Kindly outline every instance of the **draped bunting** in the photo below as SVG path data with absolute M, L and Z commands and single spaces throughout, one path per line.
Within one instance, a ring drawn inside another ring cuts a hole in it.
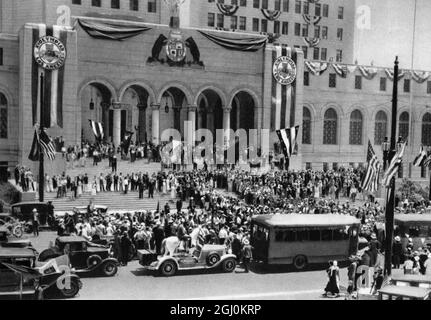
M 217 3 L 217 7 L 222 14 L 229 16 L 231 16 L 235 14 L 239 8 L 239 6 L 237 5 L 229 5 L 225 4 Z
M 386 68 L 385 71 L 389 79 L 392 81 L 394 80 L 394 74 L 393 70 L 392 70 L 388 68 Z M 402 79 L 405 75 L 407 73 L 403 70 L 400 70 L 398 76 L 398 80 Z
M 348 72 L 350 73 L 354 73 L 356 71 L 357 67 L 358 66 L 355 65 L 351 66 L 347 66 Z
M 321 0 L 308 0 L 309 3 L 317 3 Z
M 310 47 L 316 47 L 320 42 L 320 38 L 308 38 L 304 37 L 303 39 L 306 44 Z
M 363 77 L 367 79 L 367 80 L 371 80 L 376 76 L 377 72 L 377 68 L 367 67 L 363 66 L 359 66 L 358 68 L 360 71 Z
M 313 16 L 305 14 L 303 14 L 303 19 L 304 19 L 306 23 L 314 25 L 318 24 L 322 18 L 321 16 Z
M 78 19 L 79 24 L 87 34 L 94 38 L 109 40 L 114 40 L 119 41 L 133 37 L 138 36 L 138 35 L 151 29 L 151 28 L 144 26 L 139 26 L 131 24 L 130 25 L 120 24 L 113 22 L 104 22 L 86 21 L 82 19 Z
M 305 65 L 310 72 L 314 75 L 318 76 L 322 74 L 327 70 L 328 66 L 328 64 L 327 63 L 317 62 L 305 61 Z
M 423 83 L 428 80 L 431 74 L 429 73 L 431 72 L 425 72 L 427 71 L 422 72 L 418 71 L 410 71 L 411 76 L 413 80 L 420 84 Z
M 263 14 L 267 19 L 271 21 L 278 20 L 281 14 L 281 11 L 277 10 L 275 10 L 261 9 L 261 10 Z
M 348 70 L 346 65 L 336 64 L 332 64 L 332 66 L 337 75 L 343 78 L 346 78 L 347 76 Z
M 202 31 L 198 30 L 201 34 L 211 41 L 230 50 L 254 52 L 264 47 L 268 39 L 268 36 L 254 37 L 238 37 L 215 35 L 217 34 Z

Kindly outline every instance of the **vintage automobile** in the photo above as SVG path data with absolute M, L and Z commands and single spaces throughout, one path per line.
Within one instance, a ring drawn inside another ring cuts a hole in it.
M 55 246 L 41 252 L 38 259 L 39 262 L 44 262 L 50 259 L 60 256 L 64 254 L 69 256 L 71 267 L 73 268 L 74 272 L 80 275 L 93 275 L 95 274 L 110 277 L 114 276 L 117 272 L 119 263 L 116 259 L 110 257 L 108 246 L 99 245 L 88 241 L 85 238 L 76 236 L 66 236 L 56 238 Z
M 19 296 L 21 297 L 31 295 L 35 298 L 40 299 L 50 294 L 60 294 L 66 298 L 72 298 L 77 295 L 82 287 L 81 279 L 76 274 L 70 273 L 66 274 L 58 267 L 62 266 L 61 259 L 55 262 L 51 261 L 39 268 L 35 267 L 37 254 L 34 250 L 27 248 L 8 248 L 0 247 L 0 296 Z M 57 281 L 59 280 L 66 284 L 63 289 L 59 288 Z
M 167 255 L 159 256 L 155 253 L 147 250 L 138 250 L 138 255 L 139 263 L 148 270 L 157 271 L 162 275 L 167 277 L 175 275 L 177 271 L 183 270 L 210 269 L 220 268 L 225 272 L 233 272 L 236 267 L 236 256 L 232 254 L 227 253 L 225 245 L 215 245 L 205 244 L 200 251 L 194 247 L 187 252 L 179 252 L 178 247 L 172 255 Z
M 2 230 L 6 230 L 7 235 L 12 235 L 16 237 L 17 238 L 21 238 L 23 235 L 25 227 L 24 227 L 23 223 L 22 223 L 15 218 L 9 213 L 0 213 L 0 226 L 3 226 Z M 0 242 L 2 237 L 0 234 Z

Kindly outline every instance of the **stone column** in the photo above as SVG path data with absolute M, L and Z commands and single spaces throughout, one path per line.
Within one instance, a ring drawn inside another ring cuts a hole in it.
M 187 137 L 187 142 L 189 145 L 194 146 L 195 141 L 196 137 L 195 138 L 196 124 L 196 116 L 197 106 L 191 105 L 188 108 L 188 120 L 191 124 L 192 125 L 188 128 Z
M 138 124 L 139 128 L 138 133 L 138 140 L 141 142 L 145 141 L 146 123 L 146 111 L 147 105 L 145 104 L 138 104 L 137 107 L 139 111 L 139 117 Z
M 204 122 L 203 119 L 204 114 L 204 110 L 201 108 L 200 110 L 199 108 L 198 115 L 198 121 L 196 130 L 197 129 L 202 129 L 203 127 Z
M 121 145 L 121 109 L 114 109 L 113 122 L 113 142 L 116 148 Z
M 153 104 L 151 105 L 152 109 L 152 142 L 157 145 L 160 143 L 160 104 Z
M 109 137 L 111 136 L 109 128 L 109 104 L 102 103 L 101 105 L 103 110 L 103 122 L 105 139 L 109 141 L 110 141 Z
M 229 144 L 230 142 L 230 128 L 231 130 L 230 120 L 232 107 L 226 107 L 224 108 L 223 109 L 223 128 L 225 131 L 224 140 L 225 138 L 225 144 Z

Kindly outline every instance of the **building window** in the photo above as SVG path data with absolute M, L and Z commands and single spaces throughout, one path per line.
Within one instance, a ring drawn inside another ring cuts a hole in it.
M 253 18 L 253 24 L 252 29 L 254 32 L 258 32 L 259 30 L 259 19 L 257 18 Z
M 246 17 L 242 16 L 240 16 L 239 22 L 240 20 L 240 25 L 239 29 L 242 30 L 246 30 Z
M 267 32 L 268 22 L 266 19 L 262 19 L 261 22 L 261 32 Z
M 374 144 L 376 145 L 380 145 L 383 143 L 384 139 L 387 135 L 387 116 L 385 112 L 383 111 L 379 111 L 376 116 L 375 123 L 375 129 Z
M 320 3 L 316 3 L 315 6 L 315 16 L 321 16 L 321 5 Z
M 282 25 L 282 34 L 284 35 L 288 35 L 288 24 L 289 26 L 288 22 L 283 22 Z
M 260 0 L 253 0 L 253 8 L 260 8 Z
M 337 39 L 340 41 L 344 40 L 343 39 L 343 28 L 338 28 L 337 31 Z
M 339 49 L 337 49 L 336 52 L 336 62 L 342 62 L 343 60 L 343 51 Z
M 303 6 L 303 14 L 304 14 L 308 15 L 309 13 L 309 3 L 308 1 L 304 1 Z
M 3 66 L 4 64 L 4 52 L 3 48 L 0 48 L 0 66 Z
M 312 163 L 308 162 L 306 164 L 306 170 L 312 170 Z
M 360 89 L 358 90 L 362 89 L 362 76 L 357 76 L 359 75 L 355 76 L 355 89 Z
M 309 25 L 307 24 L 303 24 L 302 27 L 302 36 L 304 37 L 308 37 L 308 35 Z
M 305 107 L 303 107 L 303 123 L 302 142 L 304 144 L 311 144 L 311 113 L 309 109 Z
M 288 12 L 289 10 L 289 0 L 283 0 L 283 10 L 284 12 Z
M 422 123 L 422 144 L 425 146 L 431 146 L 431 113 L 427 113 L 423 116 Z
M 307 59 L 308 57 L 308 47 L 306 46 L 302 46 L 302 50 L 304 54 L 304 59 Z
M 314 47 L 313 52 L 313 59 L 315 60 L 319 60 L 320 56 L 320 49 L 318 47 Z
M 101 0 L 92 0 L 91 2 L 92 6 L 97 7 L 101 7 Z
M 427 94 L 431 94 L 431 81 L 428 81 L 427 84 Z
M 362 145 L 362 138 L 363 122 L 363 118 L 361 112 L 358 110 L 356 110 L 352 112 L 350 119 L 349 145 Z
M 279 34 L 280 32 L 280 21 L 274 21 L 274 32 L 275 34 Z
M 240 6 L 245 7 L 247 6 L 247 0 L 240 0 Z
M 148 3 L 148 12 L 151 13 L 156 13 L 157 11 L 157 5 L 156 0 L 149 0 Z
M 323 162 L 323 171 L 326 172 L 329 170 L 329 164 L 325 162 L 324 164 Z
M 321 59 L 322 61 L 326 61 L 327 59 L 327 48 L 321 48 Z
M 274 7 L 275 10 L 280 11 L 281 11 L 281 0 L 275 0 Z
M 334 73 L 330 73 L 329 76 L 329 87 L 332 88 L 336 88 L 336 74 Z
M 111 8 L 114 9 L 120 9 L 120 0 L 111 0 Z
M 410 91 L 410 79 L 405 79 L 404 82 L 404 91 L 405 93 L 409 93 Z
M 238 4 L 238 0 L 231 0 L 231 5 L 233 5 L 237 6 Z
M 336 145 L 337 143 L 337 124 L 338 120 L 336 111 L 332 108 L 330 108 L 325 112 L 324 119 L 323 141 L 324 146 L 325 145 Z
M 322 26 L 322 39 L 327 39 L 328 37 L 328 27 L 324 26 Z
M 381 77 L 380 80 L 380 91 L 386 91 L 386 87 L 387 79 L 385 77 Z
M 300 14 L 301 14 L 301 1 L 299 0 L 295 0 L 295 13 Z
M 344 7 L 339 7 L 338 10 L 338 19 L 343 19 L 344 17 Z
M 323 7 L 323 17 L 328 17 L 329 13 L 329 6 L 328 4 L 324 4 Z
M 268 9 L 268 0 L 262 0 L 262 9 Z
M 310 73 L 306 71 L 305 73 L 304 71 L 304 86 L 309 86 L 310 84 Z
M 139 0 L 130 0 L 130 10 L 133 11 L 139 11 Z
M 211 27 L 215 27 L 215 14 L 213 13 L 208 13 L 208 26 Z
M 8 137 L 8 105 L 7 100 L 4 94 L 0 93 L 0 138 L 3 139 L 7 139 Z
M 237 23 L 238 25 L 238 20 L 237 16 L 231 16 L 231 22 L 230 29 L 235 30 L 236 30 L 238 26 Z
M 315 26 L 314 31 L 314 37 L 316 38 L 320 38 L 320 26 Z
M 81 5 L 81 0 L 72 0 L 72 4 L 75 5 Z
M 404 112 L 400 115 L 399 122 L 399 132 L 398 136 L 399 136 L 404 140 L 402 141 L 407 141 L 407 140 L 409 136 L 409 114 L 408 112 Z
M 222 14 L 217 14 L 217 27 L 220 28 L 224 28 L 224 15 Z
M 421 178 L 426 178 L 427 168 L 426 166 L 421 166 Z
M 294 29 L 295 36 L 300 36 L 301 30 L 301 24 L 299 23 L 295 23 L 295 31 Z

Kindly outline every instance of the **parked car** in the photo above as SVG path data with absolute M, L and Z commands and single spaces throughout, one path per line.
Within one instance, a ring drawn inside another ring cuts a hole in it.
M 173 276 L 180 270 L 213 269 L 220 268 L 224 272 L 233 272 L 236 267 L 236 256 L 232 254 L 227 253 L 225 245 L 213 245 L 205 244 L 200 251 L 195 248 L 190 249 L 188 252 L 179 252 L 177 248 L 176 252 L 171 256 L 160 256 L 148 250 L 138 250 L 138 255 L 139 263 L 147 269 L 150 270 L 157 271 L 164 276 Z
M 96 274 L 111 277 L 117 273 L 119 264 L 117 259 L 111 258 L 109 252 L 109 247 L 89 242 L 85 238 L 76 236 L 66 236 L 62 237 L 58 237 L 55 242 L 55 246 L 41 252 L 37 261 L 43 262 L 62 255 L 66 255 L 69 257 L 71 266 L 77 274 L 84 275 L 91 275 Z
M 17 238 L 21 238 L 23 235 L 25 227 L 24 227 L 23 223 L 18 220 L 15 218 L 9 213 L 0 213 L 0 226 L 1 226 L 5 227 L 2 229 L 7 229 L 7 235 L 12 235 Z M 0 241 L 2 241 L 1 238 L 0 236 Z
M 48 224 L 51 228 L 55 228 L 55 221 L 54 217 L 49 215 L 48 212 L 49 212 L 48 203 L 36 202 L 23 202 L 15 204 L 11 205 L 12 216 L 22 221 L 32 221 L 32 210 L 36 208 L 39 214 L 40 225 L 42 226 Z
M 75 274 L 71 273 L 66 275 L 54 268 L 45 269 L 36 267 L 36 263 L 37 251 L 27 248 L 8 248 L 0 247 L 0 296 L 16 296 L 31 295 L 35 298 L 41 299 L 48 294 L 59 293 L 66 298 L 72 298 L 77 295 L 82 287 L 81 279 Z M 57 285 L 57 280 L 61 277 L 62 282 L 70 284 L 61 290 Z

